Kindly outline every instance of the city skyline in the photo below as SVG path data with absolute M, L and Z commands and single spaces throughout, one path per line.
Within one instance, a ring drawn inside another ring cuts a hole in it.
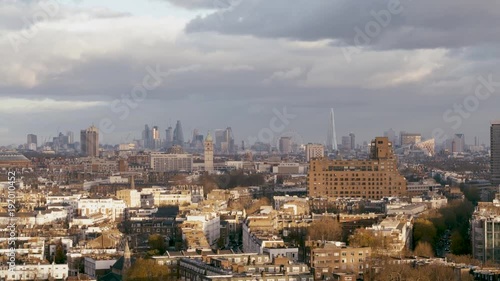
M 0 0 L 0 169 L 0 235 L 2 242 L 0 280 L 28 280 L 157 281 L 161 280 L 274 281 L 365 280 L 476 281 L 500 278 L 500 31 L 500 1 L 432 0 L 293 0 Z
M 150 127 L 146 124 L 146 129 L 131 131 L 127 137 L 116 143 L 110 142 L 104 142 L 100 140 L 100 145 L 114 145 L 131 143 L 135 141 L 145 141 L 147 137 L 153 137 L 151 136 L 145 136 L 146 130 L 151 134 L 153 130 L 155 130 L 162 147 L 169 147 L 175 144 L 174 143 L 168 143 L 167 137 L 173 138 L 173 130 L 172 126 L 168 125 L 164 127 L 155 125 Z M 279 147 L 279 138 L 284 137 L 290 137 L 291 133 L 294 143 L 298 140 L 302 142 L 296 143 L 304 145 L 308 143 L 314 143 L 321 144 L 328 148 L 328 137 L 325 139 L 317 138 L 319 139 L 305 138 L 300 132 L 292 131 L 287 131 L 286 134 L 278 135 L 274 139 L 267 143 L 264 139 L 258 139 L 258 137 L 254 143 L 247 142 L 252 139 L 237 135 L 234 139 L 234 144 L 238 144 L 244 141 L 246 145 L 250 144 L 251 145 L 260 142 L 271 144 L 271 146 Z M 464 145 L 483 145 L 486 147 L 490 147 L 490 142 L 489 131 L 486 141 L 477 136 L 467 135 L 461 133 L 448 136 L 443 142 L 439 143 L 435 140 L 437 147 L 442 147 L 451 151 L 451 143 L 456 136 L 465 136 Z M 46 136 L 40 135 L 35 132 L 28 132 L 24 137 L 24 142 L 9 144 L 14 146 L 27 144 L 26 140 L 27 136 L 32 135 L 38 138 L 38 146 L 42 145 L 46 142 L 51 142 L 53 138 L 53 135 Z M 348 130 L 340 134 L 340 138 L 348 137 L 351 138 L 356 134 L 356 140 L 351 144 L 361 144 L 365 142 L 370 142 L 370 136 L 366 139 L 358 140 L 358 134 Z M 192 132 L 204 131 L 198 127 L 194 127 L 195 129 L 191 130 L 186 133 L 182 132 L 183 143 L 190 143 L 194 140 L 190 136 Z M 403 133 L 409 134 L 404 130 L 394 130 L 391 127 L 390 129 L 397 133 L 397 141 L 394 145 L 400 145 L 400 134 Z M 386 136 L 387 131 L 382 130 L 381 132 L 372 136 L 371 138 L 378 136 Z M 210 131 L 217 132 L 218 130 L 222 131 L 226 131 L 226 129 L 209 128 L 205 131 Z M 430 137 L 427 137 L 423 134 L 417 133 L 417 135 L 421 135 L 423 140 L 430 140 L 434 138 Z M 144 142 L 145 147 L 150 147 L 151 145 Z M 66 134 L 72 134 L 72 130 L 68 130 Z M 101 137 L 103 132 L 98 128 Z M 60 132 L 54 135 L 61 135 L 64 133 Z M 492 122 L 499 122 L 497 121 L 490 121 L 488 125 Z M 417 131 L 412 131 L 411 135 L 415 133 Z M 227 129 L 231 129 L 231 127 L 227 127 Z M 160 148 L 160 146 L 156 146 L 156 148 Z M 330 122 L 329 126 L 331 126 L 331 119 Z M 180 143 L 176 142 L 177 146 Z M 0 146 L 6 146 L 1 144 L 0 144 Z

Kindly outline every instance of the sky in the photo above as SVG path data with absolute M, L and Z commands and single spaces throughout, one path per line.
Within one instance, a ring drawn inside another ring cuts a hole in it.
M 165 128 L 181 120 L 186 139 L 190 139 L 194 128 L 203 133 L 231 126 L 237 142 L 274 141 L 281 136 L 292 136 L 299 142 L 325 143 L 330 109 L 334 107 L 338 142 L 352 131 L 360 142 L 372 139 L 390 128 L 415 133 L 440 140 L 464 132 L 468 144 L 477 136 L 480 142 L 489 145 L 489 121 L 500 119 L 500 28 L 500 2 L 493 0 L 476 1 L 462 0 L 381 0 L 363 1 L 341 0 L 125 0 L 0 0 L 0 145 L 24 144 L 28 133 L 39 135 L 39 142 L 67 131 L 77 132 L 93 124 L 100 128 L 101 143 L 124 143 L 140 138 L 145 124 L 159 126 L 163 138 Z

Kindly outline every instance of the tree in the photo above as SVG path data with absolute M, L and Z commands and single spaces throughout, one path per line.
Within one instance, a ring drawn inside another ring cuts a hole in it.
M 415 221 L 413 234 L 414 242 L 415 246 L 419 242 L 427 242 L 433 245 L 437 237 L 437 232 L 436 228 L 430 220 L 421 218 Z
M 163 236 L 156 234 L 152 234 L 154 235 L 149 236 L 148 243 L 150 247 L 151 251 L 157 250 L 160 255 L 163 255 L 167 249 L 165 241 Z
M 341 240 L 342 236 L 342 227 L 340 223 L 336 219 L 329 217 L 324 217 L 319 220 L 313 221 L 308 228 L 308 233 L 309 239 L 314 240 L 318 240 L 337 241 Z
M 380 239 L 377 238 L 372 231 L 364 229 L 365 228 L 359 228 L 354 231 L 354 234 L 349 237 L 349 246 L 356 247 L 366 247 L 377 248 L 381 247 L 381 243 Z
M 60 239 L 56 245 L 55 255 L 54 260 L 56 264 L 65 264 L 66 262 L 66 255 L 64 252 L 64 248 L 61 240 Z
M 460 255 L 467 254 L 467 249 L 466 244 L 463 237 L 462 236 L 458 231 L 454 231 L 451 236 L 451 246 L 450 248 L 452 253 L 456 255 Z
M 415 248 L 414 253 L 416 256 L 429 257 L 434 257 L 434 251 L 432 245 L 427 242 L 419 242 Z

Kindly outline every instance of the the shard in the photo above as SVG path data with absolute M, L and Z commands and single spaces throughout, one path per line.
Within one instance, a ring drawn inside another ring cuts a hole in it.
M 332 151 L 336 151 L 338 149 L 337 144 L 336 131 L 335 127 L 334 112 L 333 107 L 331 110 L 329 123 L 327 139 L 327 146 L 328 150 Z

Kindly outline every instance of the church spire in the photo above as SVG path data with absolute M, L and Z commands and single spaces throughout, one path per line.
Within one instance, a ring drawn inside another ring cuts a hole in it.
M 128 237 L 126 237 L 125 240 L 124 258 L 123 272 L 124 271 L 128 270 L 131 266 L 131 253 L 128 242 Z

